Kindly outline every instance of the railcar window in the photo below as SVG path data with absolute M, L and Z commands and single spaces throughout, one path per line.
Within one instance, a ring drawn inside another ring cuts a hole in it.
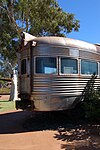
M 56 62 L 56 58 L 52 57 L 36 57 L 36 73 L 50 74 L 55 74 L 57 71 Z
M 77 64 L 77 60 L 75 59 L 65 58 L 61 58 L 61 73 L 64 74 L 77 74 L 78 72 Z
M 81 63 L 81 72 L 82 74 L 86 74 L 90 75 L 96 73 L 94 74 L 98 74 L 98 66 L 97 62 L 90 61 L 86 60 L 82 60 Z
M 21 62 L 21 72 L 22 76 L 24 74 L 26 74 L 26 59 L 23 59 Z

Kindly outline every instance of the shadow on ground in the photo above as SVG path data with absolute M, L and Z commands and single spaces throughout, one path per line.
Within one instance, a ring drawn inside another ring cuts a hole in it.
M 97 123 L 89 122 L 85 120 L 70 120 L 67 115 L 60 112 L 51 113 L 47 113 L 35 115 L 38 117 L 34 117 L 29 120 L 28 121 L 24 123 L 24 127 L 31 131 L 51 130 L 56 130 L 57 132 L 58 133 L 54 135 L 54 138 L 58 140 L 62 141 L 66 144 L 61 145 L 61 149 L 68 150 L 100 150 L 100 123 Z
M 84 121 L 75 121 L 68 119 L 67 115 L 60 112 L 46 113 L 35 113 L 24 111 L 17 111 L 15 112 L 8 113 L 2 114 L 0 114 L 0 134 L 7 134 L 29 132 L 48 130 L 56 130 L 57 132 L 54 136 L 55 139 L 58 140 L 65 142 L 63 143 L 65 144 L 61 145 L 61 149 L 68 150 L 100 150 L 100 123 L 90 123 L 83 120 Z
M 82 122 L 77 122 L 76 125 L 74 123 L 72 127 L 71 126 L 67 127 L 60 128 L 59 127 L 58 132 L 59 133 L 55 134 L 54 138 L 57 138 L 55 139 L 63 141 L 66 143 L 61 145 L 61 149 L 68 150 L 100 150 L 100 124 L 96 123 Z
M 17 133 L 21 133 L 27 131 L 25 130 L 27 129 L 23 128 L 23 124 L 25 120 L 29 119 L 30 115 L 31 117 L 31 112 L 23 111 L 13 111 L 15 112 L 5 113 L 1 113 L 0 116 L 0 134 L 4 134 Z
M 73 126 L 73 122 L 68 119 L 66 114 L 64 114 L 61 112 L 36 112 L 20 111 L 13 111 L 15 112 L 8 113 L 4 113 L 0 114 L 0 133 L 2 134 L 13 133 L 17 133 L 29 131 L 35 131 L 52 130 L 58 130 L 60 128 L 65 128 L 71 126 L 69 127 Z M 75 121 L 74 124 L 76 123 Z

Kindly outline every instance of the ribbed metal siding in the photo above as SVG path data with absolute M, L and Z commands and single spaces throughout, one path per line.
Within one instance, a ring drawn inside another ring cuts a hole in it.
M 63 76 L 34 76 L 33 90 L 33 94 L 37 95 L 37 94 L 42 95 L 46 95 L 50 94 L 48 95 L 62 96 L 60 95 L 65 96 L 73 96 L 80 95 L 84 89 L 87 83 L 90 79 L 91 78 L 87 77 L 82 76 L 84 77 L 80 76 L 82 77 L 77 76 L 73 77 L 75 76 L 65 76 L 67 77 Z M 98 87 L 100 84 L 100 80 L 98 77 L 95 82 L 95 87 Z

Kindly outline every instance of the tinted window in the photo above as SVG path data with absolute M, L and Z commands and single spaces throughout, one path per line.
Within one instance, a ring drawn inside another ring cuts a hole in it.
M 98 71 L 98 66 L 97 62 L 94 62 L 86 60 L 82 60 L 81 63 L 81 73 L 84 74 L 90 74 L 90 75 L 95 73 L 96 75 Z
M 23 59 L 21 62 L 21 72 L 22 76 L 24 74 L 26 74 L 26 59 Z
M 77 60 L 75 59 L 65 58 L 61 58 L 61 73 L 64 74 L 77 74 L 78 73 L 77 64 Z
M 56 63 L 56 58 L 52 57 L 37 57 L 36 60 L 36 73 L 50 74 L 55 74 L 57 72 Z

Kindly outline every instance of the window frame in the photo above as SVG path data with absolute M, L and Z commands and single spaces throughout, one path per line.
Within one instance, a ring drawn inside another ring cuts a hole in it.
M 59 65 L 60 63 L 59 68 L 59 74 L 62 75 L 78 75 L 79 73 L 79 64 L 78 66 L 79 62 L 79 59 L 74 57 L 70 57 L 66 56 L 68 57 L 62 56 L 60 56 L 59 59 Z M 63 73 L 61 71 L 61 58 L 66 58 L 72 60 L 76 60 L 77 73 L 69 73 L 71 74 Z
M 95 62 L 97 65 L 97 74 L 96 74 L 98 77 L 99 73 L 99 65 L 98 64 L 99 62 L 95 60 L 87 59 L 82 59 L 81 57 L 80 62 L 80 75 L 85 76 L 89 76 L 93 75 L 93 73 L 91 74 L 83 74 L 82 71 L 82 60 L 90 62 Z
M 34 63 L 34 74 L 39 75 L 39 74 L 42 75 L 49 75 L 47 76 L 52 75 L 57 75 L 58 73 L 58 56 L 35 56 L 33 57 Z M 36 70 L 36 58 L 56 58 L 56 73 L 37 73 Z

